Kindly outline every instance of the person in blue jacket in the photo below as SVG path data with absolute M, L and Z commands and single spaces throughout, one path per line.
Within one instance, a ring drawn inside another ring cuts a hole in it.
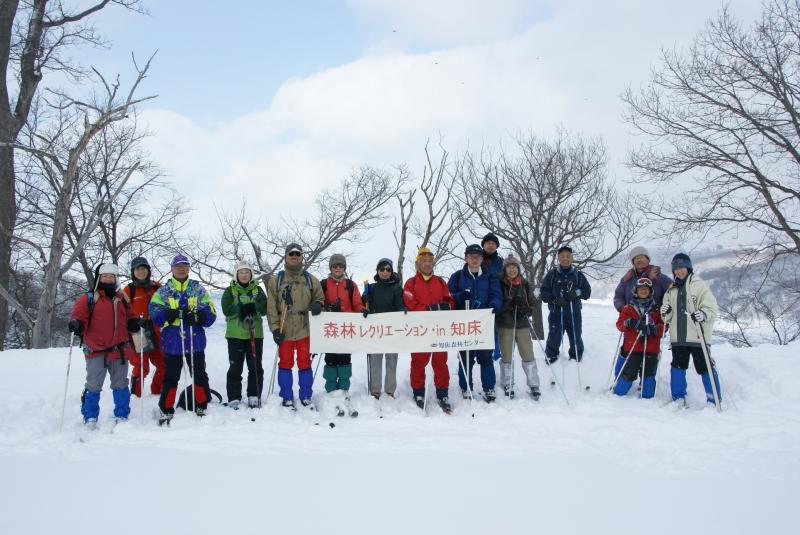
M 573 265 L 573 250 L 568 246 L 562 246 L 558 251 L 558 265 L 550 270 L 543 280 L 540 290 L 540 294 L 542 301 L 548 304 L 549 313 L 548 318 L 549 330 L 546 345 L 546 360 L 549 365 L 557 360 L 563 336 L 565 332 L 569 341 L 569 358 L 581 361 L 583 354 L 581 300 L 588 300 L 591 294 L 591 287 L 585 275 Z
M 205 356 L 206 338 L 204 329 L 209 327 L 215 322 L 216 312 L 209 295 L 199 282 L 189 278 L 190 263 L 186 256 L 178 254 L 171 261 L 172 278 L 155 293 L 150 301 L 149 312 L 152 321 L 161 328 L 161 347 L 164 357 L 166 372 L 159 402 L 159 424 L 169 423 L 173 416 L 177 390 L 184 358 L 194 379 L 193 397 L 195 413 L 199 416 L 204 416 L 207 407 L 209 391 L 209 382 L 206 370 Z M 191 408 L 191 404 L 187 402 L 187 408 Z
M 488 268 L 482 264 L 483 251 L 480 245 L 474 244 L 465 247 L 465 264 L 462 269 L 452 274 L 448 281 L 448 288 L 456 304 L 456 309 L 492 309 L 493 313 L 499 312 L 502 308 L 502 295 L 498 278 L 490 272 Z M 496 398 L 495 390 L 496 376 L 492 357 L 493 350 L 460 351 L 461 366 L 459 368 L 459 383 L 463 394 L 466 399 L 472 391 L 472 368 L 476 360 L 481 368 L 481 380 L 484 398 L 488 402 L 493 402 Z

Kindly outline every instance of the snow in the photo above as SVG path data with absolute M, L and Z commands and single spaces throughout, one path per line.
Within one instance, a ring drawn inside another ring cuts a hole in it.
M 535 346 L 544 392 L 539 404 L 523 396 L 491 406 L 475 401 L 474 415 L 458 394 L 456 357 L 449 359 L 454 415 L 446 416 L 431 402 L 427 418 L 412 404 L 408 382 L 408 357 L 401 357 L 398 373 L 400 398 L 384 407 L 382 420 L 365 390 L 364 356 L 354 355 L 353 401 L 361 416 L 356 419 L 334 417 L 324 395 L 317 394 L 323 413 L 321 426 L 313 426 L 313 414 L 283 410 L 273 397 L 262 411 L 233 410 L 214 404 L 204 420 L 179 411 L 170 430 L 156 427 L 149 417 L 143 422 L 139 399 L 133 398 L 131 420 L 110 430 L 112 402 L 108 382 L 101 398 L 101 428 L 84 444 L 76 440 L 81 426 L 78 406 L 83 380 L 83 356 L 73 351 L 64 432 L 58 433 L 67 349 L 0 352 L 0 469 L 4 484 L 0 499 L 0 533 L 232 533 L 236 532 L 401 533 L 555 532 L 560 533 L 790 533 L 799 518 L 795 503 L 800 473 L 800 390 L 796 386 L 799 344 L 740 349 L 727 345 L 714 345 L 726 403 L 722 414 L 705 406 L 700 378 L 689 368 L 689 411 L 668 407 L 668 351 L 660 366 L 658 400 L 610 397 L 604 389 L 618 335 L 613 326 L 616 314 L 608 301 L 589 301 L 584 310 L 586 354 L 580 373 L 591 391 L 579 392 L 575 362 L 564 367 L 569 408 L 550 383 L 539 346 Z M 212 327 L 207 353 L 212 387 L 223 394 L 227 363 L 223 321 Z M 268 377 L 275 347 L 267 342 L 265 372 Z M 143 411 L 149 416 L 158 398 L 146 396 Z M 524 375 L 519 365 L 515 371 L 520 395 Z M 553 367 L 561 379 L 562 362 Z

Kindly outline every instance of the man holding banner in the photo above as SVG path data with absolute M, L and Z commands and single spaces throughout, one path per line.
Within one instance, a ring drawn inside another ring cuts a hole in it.
M 450 310 L 454 308 L 455 303 L 444 280 L 433 273 L 435 258 L 432 252 L 426 247 L 421 247 L 418 252 L 416 259 L 417 273 L 405 283 L 403 297 L 409 311 L 433 311 Z M 425 388 L 426 384 L 425 367 L 432 360 L 437 399 L 442 410 L 449 414 L 452 410 L 448 397 L 449 383 L 449 373 L 446 350 L 436 352 L 411 352 L 411 360 L 410 381 L 415 401 L 420 408 L 425 407 Z

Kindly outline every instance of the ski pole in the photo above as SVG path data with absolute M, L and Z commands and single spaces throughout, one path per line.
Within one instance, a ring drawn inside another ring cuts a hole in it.
M 558 387 L 566 403 L 569 407 L 570 404 L 564 389 L 562 385 L 558 380 L 557 376 L 552 368 L 552 366 L 547 360 L 545 355 L 545 363 L 546 367 L 550 370 L 552 376 L 552 380 Z M 534 336 L 533 327 L 529 327 L 529 333 L 532 339 L 536 340 L 537 344 L 541 348 L 542 353 L 546 355 L 546 351 L 540 340 Z
M 609 385 L 611 384 L 611 381 L 614 375 L 614 368 L 621 348 L 620 345 L 622 340 L 623 332 L 624 331 L 620 331 L 618 341 L 615 346 L 615 351 L 612 360 L 606 384 Z
M 249 315 L 245 320 L 248 326 L 250 341 L 251 354 L 253 361 L 253 370 L 256 386 L 256 390 L 258 398 L 257 407 L 261 409 L 261 387 L 259 377 L 259 371 L 258 360 L 256 354 L 256 349 L 254 327 L 254 319 Z
M 181 366 L 182 370 L 188 367 L 188 362 L 187 366 L 183 366 L 183 362 L 186 358 L 185 335 L 184 328 L 183 313 L 183 309 L 179 309 L 179 323 L 182 355 L 181 356 Z M 180 400 L 180 395 L 184 393 L 185 387 L 179 384 L 179 392 L 181 392 L 178 397 Z M 188 394 L 185 398 L 185 404 L 187 411 L 189 402 L 188 399 Z M 181 375 L 182 380 L 184 375 L 182 371 Z
M 693 315 L 688 312 L 686 312 L 691 318 L 696 332 L 700 335 L 702 342 L 701 346 L 703 353 L 709 379 L 711 383 L 715 406 L 720 413 L 722 411 L 721 404 L 719 400 L 719 396 L 716 385 L 717 381 L 714 376 L 714 370 L 712 367 L 712 361 L 710 357 L 702 324 L 698 324 Z M 696 297 L 693 296 L 693 300 L 696 307 Z
M 141 421 L 144 425 L 144 362 L 143 358 L 144 352 L 143 353 L 144 345 L 144 329 L 141 324 L 143 320 L 143 315 L 140 314 L 139 318 L 140 320 L 140 327 L 139 331 L 140 339 L 140 349 L 139 353 L 140 361 L 140 376 L 139 380 L 140 394 L 140 403 Z
M 62 432 L 65 412 L 65 408 L 68 389 L 68 385 L 71 365 L 71 357 L 74 341 L 74 332 L 70 332 L 70 345 L 68 353 L 68 358 L 66 374 L 64 394 L 62 403 L 61 418 L 60 417 L 59 433 Z
M 275 354 L 268 393 L 268 398 L 271 397 L 274 392 L 274 387 L 276 379 L 279 356 L 279 350 L 280 344 L 277 344 Z M 290 296 L 291 285 L 288 285 L 284 290 L 284 303 L 282 304 L 281 315 L 279 322 L 279 332 L 283 334 L 285 324 L 285 320 L 288 310 L 286 300 L 288 296 Z M 292 358 L 294 358 L 294 354 L 292 354 Z
M 466 362 L 462 363 L 460 351 L 458 355 L 459 361 L 462 366 L 462 370 L 466 380 L 467 390 L 470 401 L 470 408 L 472 412 L 471 416 L 474 418 L 475 415 L 474 410 L 474 402 L 471 383 L 471 379 L 472 377 L 470 364 L 471 358 L 471 353 L 468 349 L 465 354 L 465 358 Z M 465 310 L 470 311 L 470 301 L 465 300 Z
M 570 301 L 570 311 L 571 323 L 573 338 L 573 342 L 574 346 L 578 381 L 580 390 L 584 389 L 582 382 L 581 374 L 580 369 L 580 360 L 582 357 L 579 353 L 577 337 L 575 323 L 575 319 L 572 301 Z M 588 384 L 585 390 L 589 389 Z
M 277 367 L 279 354 L 279 349 L 276 345 L 275 356 L 273 360 L 273 365 L 271 374 L 270 379 L 270 384 L 268 390 L 268 398 L 271 397 L 274 391 L 274 387 L 276 376 Z
M 318 356 L 317 354 L 317 361 L 312 379 L 312 386 L 313 386 L 319 367 L 320 363 L 323 359 L 323 355 L 319 354 Z
M 517 318 L 517 312 L 518 308 L 515 304 L 514 311 L 513 333 L 512 340 L 512 346 L 510 358 L 511 362 L 511 366 L 510 367 L 511 371 L 510 384 L 511 388 L 511 392 L 514 392 L 515 385 L 514 384 L 514 355 L 516 338 Z
M 189 324 L 189 329 L 190 358 L 191 363 L 190 366 L 190 374 L 192 381 L 192 387 L 191 391 L 192 395 L 192 412 L 195 412 L 196 408 L 196 376 L 194 367 L 195 361 L 194 362 L 193 339 L 193 324 Z
M 622 366 L 619 371 L 616 375 L 613 383 L 610 388 L 611 391 L 616 387 L 618 380 L 626 366 L 628 361 L 634 350 L 636 345 L 642 336 L 641 332 L 637 333 L 637 337 L 632 345 L 631 349 L 625 359 Z
M 559 355 L 561 358 L 562 383 L 566 384 L 565 379 L 565 366 L 564 362 L 566 359 L 561 354 L 563 346 L 564 334 L 564 309 L 559 304 L 560 312 L 560 336 Z M 563 291 L 562 296 L 563 298 Z

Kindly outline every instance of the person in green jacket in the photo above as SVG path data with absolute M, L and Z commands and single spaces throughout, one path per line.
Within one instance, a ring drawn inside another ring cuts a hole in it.
M 248 370 L 247 387 L 248 407 L 253 408 L 260 407 L 264 373 L 262 364 L 263 342 L 263 326 L 262 317 L 266 315 L 267 298 L 265 293 L 254 278 L 251 266 L 244 262 L 239 262 L 235 269 L 235 277 L 222 295 L 222 310 L 226 320 L 226 337 L 228 345 L 229 366 L 226 382 L 228 405 L 236 410 L 241 402 L 242 378 L 243 367 L 246 360 Z

